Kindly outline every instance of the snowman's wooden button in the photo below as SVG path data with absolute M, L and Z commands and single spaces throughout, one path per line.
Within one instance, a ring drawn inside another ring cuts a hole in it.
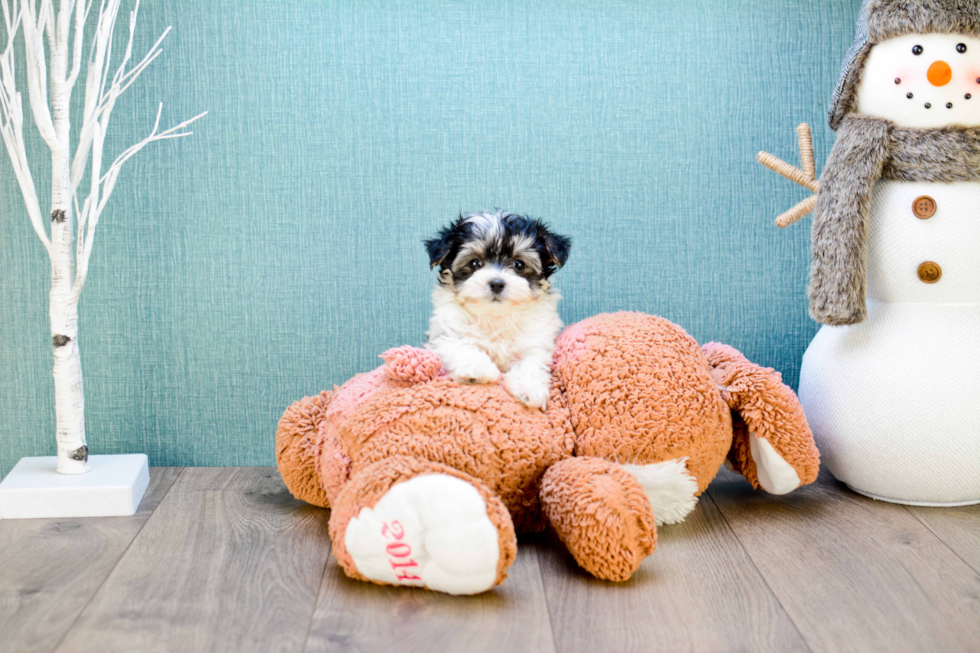
M 913 201 L 913 212 L 918 219 L 929 219 L 936 213 L 937 205 L 934 199 L 928 196 L 921 196 Z
M 918 268 L 917 274 L 919 279 L 926 284 L 932 284 L 938 282 L 942 276 L 942 269 L 938 264 L 930 261 L 928 261 L 921 264 Z

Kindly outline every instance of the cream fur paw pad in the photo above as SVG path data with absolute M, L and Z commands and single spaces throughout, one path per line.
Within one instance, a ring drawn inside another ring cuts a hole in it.
M 450 374 L 450 377 L 457 382 L 463 384 L 483 384 L 494 383 L 499 379 L 501 374 L 499 369 L 487 356 L 482 356 L 459 362 Z
M 513 370 L 504 375 L 506 388 L 513 397 L 528 407 L 544 410 L 550 397 L 550 374 L 538 374 L 517 370 Z
M 462 480 L 447 475 L 434 474 L 417 477 L 393 486 L 372 508 L 364 508 L 347 525 L 344 543 L 359 573 L 374 581 L 397 585 L 417 586 L 456 595 L 473 594 L 489 590 L 496 581 L 499 557 L 498 531 L 489 519 L 485 502 L 474 487 Z

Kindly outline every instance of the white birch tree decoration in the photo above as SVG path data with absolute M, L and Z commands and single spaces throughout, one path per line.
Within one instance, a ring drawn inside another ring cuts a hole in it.
M 169 26 L 140 61 L 130 67 L 139 0 L 130 13 L 128 45 L 120 61 L 110 76 L 113 36 L 121 0 L 101 0 L 86 65 L 83 115 L 78 142 L 72 152 L 69 111 L 72 94 L 82 69 L 85 29 L 95 0 L 61 0 L 57 11 L 52 0 L 1 0 L 6 38 L 0 57 L 0 131 L 32 225 L 49 256 L 51 267 L 49 310 L 53 346 L 57 452 L 57 471 L 63 474 L 82 474 L 90 469 L 85 431 L 83 386 L 79 352 L 78 303 L 87 275 L 98 222 L 112 193 L 122 165 L 150 142 L 191 135 L 185 128 L 207 112 L 159 132 L 162 103 L 148 137 L 124 150 L 103 171 L 105 135 L 116 101 L 161 53 L 160 44 L 170 30 Z M 14 43 L 21 32 L 29 102 L 32 118 L 51 154 L 51 182 L 50 231 L 46 226 L 28 159 L 23 134 L 24 113 L 22 95 L 17 87 Z M 79 188 L 88 171 L 88 193 L 79 206 Z

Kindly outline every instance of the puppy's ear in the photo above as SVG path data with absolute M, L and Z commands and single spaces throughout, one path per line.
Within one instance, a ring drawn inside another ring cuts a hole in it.
M 457 234 L 453 228 L 448 227 L 440 230 L 436 237 L 429 239 L 424 242 L 430 261 L 430 269 L 438 266 L 442 266 L 447 263 L 453 251 L 457 241 Z
M 544 234 L 544 239 L 545 249 L 553 265 L 557 268 L 563 267 L 567 260 L 570 253 L 571 243 L 571 238 L 546 231 Z

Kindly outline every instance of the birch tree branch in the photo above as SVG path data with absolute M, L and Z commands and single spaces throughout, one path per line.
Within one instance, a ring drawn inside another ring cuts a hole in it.
M 167 27 L 143 58 L 133 69 L 127 71 L 126 68 L 131 58 L 136 23 L 139 7 L 138 0 L 130 16 L 129 38 L 124 56 L 107 88 L 109 64 L 111 53 L 111 36 L 119 6 L 119 0 L 102 0 L 93 52 L 90 58 L 83 120 L 79 141 L 73 161 L 71 175 L 73 188 L 77 189 L 84 174 L 94 132 L 94 121 L 101 121 L 103 135 L 116 100 L 162 52 L 160 45 L 172 27 Z M 97 77 L 100 81 L 97 87 L 92 83 Z
M 26 206 L 32 227 L 50 256 L 51 245 L 49 236 L 45 230 L 35 184 L 26 157 L 26 148 L 23 137 L 23 103 L 21 95 L 16 88 L 16 72 L 13 54 L 13 43 L 22 24 L 23 14 L 16 0 L 11 4 L 6 0 L 0 0 L 3 12 L 6 37 L 6 43 L 0 58 L 0 133 L 8 154 Z
M 160 103 L 156 120 L 150 135 L 142 141 L 128 148 L 114 160 L 101 180 L 103 184 L 102 193 L 103 197 L 99 204 L 99 212 L 103 208 L 112 192 L 122 164 L 151 142 L 188 136 L 194 132 L 177 132 L 204 116 L 209 112 L 204 112 L 177 125 L 163 132 L 157 133 L 163 104 Z
M 130 68 L 140 1 L 136 2 L 129 16 L 129 34 L 125 52 L 111 77 L 112 39 L 121 0 L 100 0 L 94 38 L 88 60 L 82 125 L 78 145 L 71 164 L 71 193 L 77 219 L 75 250 L 76 273 L 71 293 L 77 298 L 84 287 L 98 223 L 125 163 L 151 142 L 192 135 L 184 129 L 204 116 L 205 112 L 166 130 L 159 131 L 163 104 L 159 105 L 155 122 L 149 136 L 121 152 L 103 173 L 105 136 L 116 101 L 162 52 L 161 43 L 171 29 L 167 27 L 137 64 Z M 54 153 L 66 146 L 58 141 L 48 101 L 48 76 L 44 39 L 53 55 L 59 54 L 65 80 L 50 80 L 59 93 L 69 95 L 80 74 L 85 25 L 95 0 L 63 0 L 57 15 L 51 0 L 1 0 L 7 41 L 0 58 L 0 131 L 25 201 L 32 226 L 50 255 L 52 247 L 27 159 L 23 135 L 23 101 L 16 87 L 13 41 L 23 27 L 28 88 L 34 120 L 43 138 Z M 89 193 L 80 207 L 77 192 L 91 157 Z M 71 72 L 63 70 L 70 54 L 71 60 Z
M 35 0 L 22 0 L 22 17 L 25 46 L 25 60 L 30 104 L 35 123 L 45 141 L 53 152 L 60 147 L 54 128 L 47 97 L 47 72 L 43 38 L 48 13 L 47 8 L 51 6 L 51 0 L 43 0 L 39 19 Z
M 151 142 L 186 136 L 192 134 L 181 130 L 204 116 L 206 112 L 162 132 L 158 132 L 162 109 L 161 103 L 150 135 L 122 152 L 103 174 L 104 145 L 107 129 L 116 101 L 162 52 L 160 45 L 172 28 L 167 27 L 137 64 L 130 69 L 140 2 L 137 0 L 129 16 L 129 33 L 126 49 L 111 78 L 109 72 L 112 55 L 112 38 L 120 6 L 120 0 L 100 0 L 96 29 L 88 64 L 83 119 L 78 143 L 71 167 L 71 182 L 78 221 L 76 248 L 77 269 L 73 293 L 77 297 L 84 287 L 96 229 L 102 213 L 113 191 L 123 164 Z M 90 192 L 79 210 L 77 191 L 88 167 L 91 154 Z
M 53 56 L 57 49 L 57 44 L 55 32 L 55 16 L 53 0 L 42 0 L 41 10 L 41 14 L 43 18 L 44 30 L 48 40 L 48 47 L 49 51 Z M 40 36 L 41 31 L 37 32 Z
M 93 246 L 95 230 L 102 213 L 113 191 L 121 169 L 124 163 L 149 144 L 156 141 L 186 137 L 194 133 L 182 130 L 209 113 L 204 112 L 162 132 L 157 133 L 164 103 L 160 103 L 153 128 L 146 138 L 123 151 L 109 166 L 105 174 L 100 176 L 105 135 L 101 130 L 101 125 L 96 124 L 92 147 L 91 191 L 83 206 L 82 215 L 79 219 L 79 240 L 82 239 L 83 218 L 85 222 L 84 246 L 80 246 L 81 256 L 77 257 L 78 271 L 73 292 L 77 295 L 83 290 Z
M 92 0 L 73 0 L 75 21 L 74 28 L 72 59 L 72 69 L 67 81 L 67 85 L 73 89 L 79 75 L 81 67 L 81 61 L 84 42 L 84 27 L 87 20 L 92 3 Z

